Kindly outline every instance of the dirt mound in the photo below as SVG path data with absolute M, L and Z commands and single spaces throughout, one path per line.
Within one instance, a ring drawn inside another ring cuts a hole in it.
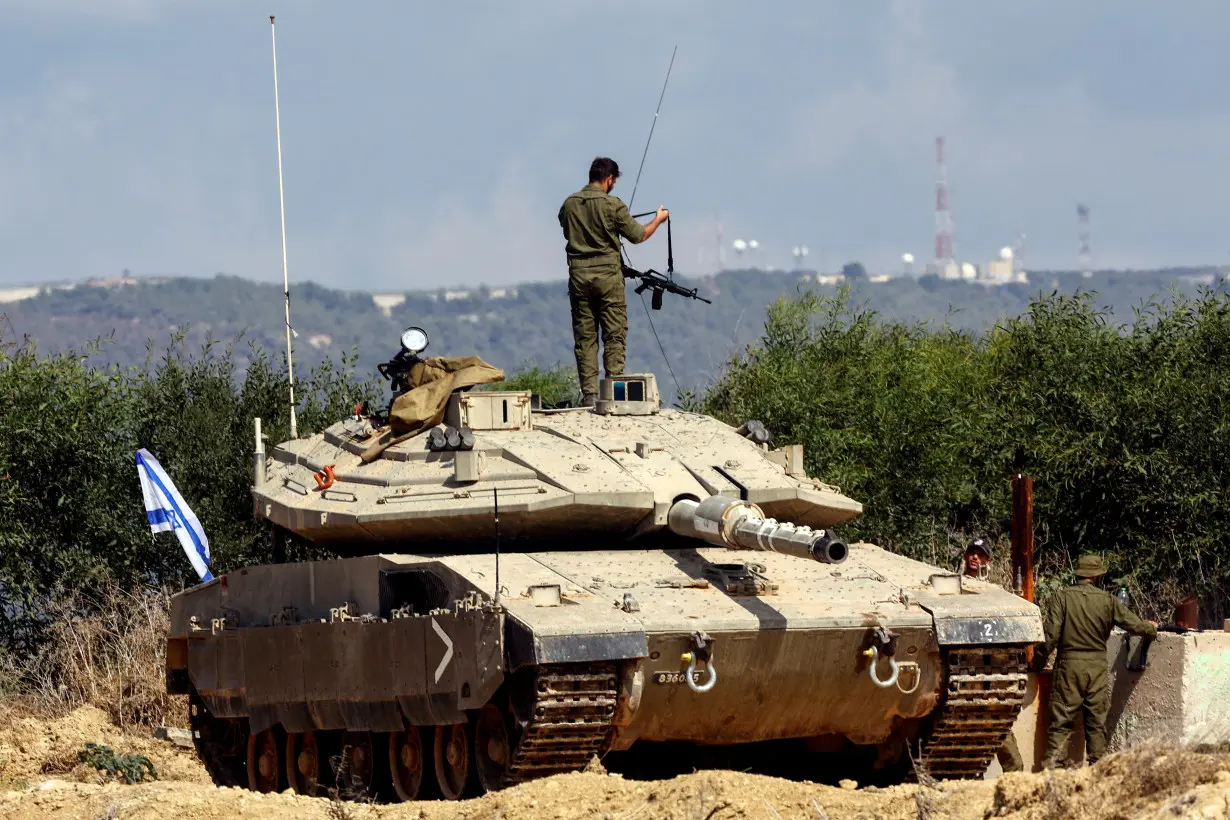
M 211 783 L 208 775 L 192 753 L 142 734 L 117 729 L 104 711 L 91 707 L 81 707 L 63 716 L 51 720 L 11 713 L 0 718 L 0 789 L 20 788 L 52 777 L 88 782 L 103 782 L 98 774 L 79 762 L 78 754 L 87 742 L 103 744 L 119 754 L 146 755 L 153 763 L 160 778 L 198 784 Z
M 1159 746 L 1145 746 L 1106 758 L 1092 768 L 1031 775 L 1021 774 L 1005 775 L 996 781 L 993 817 L 1036 818 L 1062 817 L 1077 820 L 1115 820 L 1119 818 L 1160 816 L 1171 817 L 1230 817 L 1230 755 L 1206 754 Z M 1216 811 L 1207 813 L 1210 806 L 1218 807 Z
M 102 711 L 83 707 L 53 721 L 29 717 L 0 720 L 0 815 L 6 818 L 85 817 L 197 820 L 221 817 L 341 820 L 634 820 L 702 820 L 765 819 L 852 820 L 856 818 L 985 820 L 990 817 L 1029 820 L 1057 817 L 1091 820 L 1145 817 L 1230 817 L 1230 757 L 1152 747 L 1112 756 L 1091 769 L 1002 776 L 996 781 L 950 782 L 931 788 L 914 785 L 861 789 L 849 781 L 838 787 L 728 771 L 705 771 L 661 781 L 637 781 L 604 772 L 601 767 L 524 784 L 474 800 L 377 806 L 213 787 L 192 754 L 152 738 L 117 730 Z M 118 753 L 148 755 L 157 767 L 161 780 L 130 786 L 109 781 L 77 762 L 77 753 L 87 741 L 109 745 Z
M 704 772 L 655 783 L 628 781 L 616 775 L 584 773 L 557 776 L 464 802 L 430 802 L 383 806 L 344 804 L 289 795 L 258 795 L 251 792 L 179 783 L 150 783 L 130 787 L 50 781 L 37 790 L 0 796 L 0 815 L 17 818 L 88 816 L 159 819 L 173 814 L 179 820 L 219 817 L 343 820 L 471 820 L 494 818 L 537 820 L 632 820 L 720 820 L 724 818 L 898 818 L 913 820 L 919 816 L 914 787 L 898 787 L 882 790 L 849 790 L 730 772 Z M 954 802 L 988 806 L 993 787 L 979 782 L 937 792 L 947 801 L 965 793 L 971 798 Z

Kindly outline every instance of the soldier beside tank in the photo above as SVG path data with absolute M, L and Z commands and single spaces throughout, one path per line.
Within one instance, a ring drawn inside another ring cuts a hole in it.
M 651 221 L 643 226 L 631 217 L 627 205 L 610 193 L 620 175 L 619 165 L 613 159 L 598 157 L 591 164 L 588 184 L 565 200 L 557 216 L 565 238 L 569 273 L 569 293 L 576 359 L 583 406 L 593 406 L 598 390 L 598 334 L 601 329 L 604 365 L 607 379 L 624 373 L 627 321 L 624 278 L 621 255 L 621 238 L 638 245 L 650 238 L 670 214 L 660 206 Z
M 1083 713 L 1087 760 L 1091 765 L 1104 755 L 1107 747 L 1106 723 L 1110 709 L 1107 652 L 1107 643 L 1113 627 L 1117 626 L 1132 634 L 1153 638 L 1157 636 L 1157 622 L 1142 620 L 1119 600 L 1096 584 L 1107 572 L 1100 556 L 1088 554 L 1080 557 L 1076 572 L 1077 582 L 1060 592 L 1051 603 L 1046 618 L 1046 642 L 1035 662 L 1044 664 L 1052 649 L 1058 652 L 1054 666 L 1045 768 L 1054 768 L 1065 763 L 1073 723 L 1078 712 Z

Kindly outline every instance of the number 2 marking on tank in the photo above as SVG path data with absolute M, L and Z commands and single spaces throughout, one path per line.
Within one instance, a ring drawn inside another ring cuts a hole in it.
M 444 630 L 440 627 L 435 618 L 431 618 L 431 622 L 433 629 L 445 645 L 445 651 L 441 660 L 434 673 L 434 681 L 438 684 L 445 670 L 452 659 L 454 651 L 452 641 Z
M 985 622 L 982 626 L 983 637 L 988 638 L 994 637 L 994 626 L 993 622 Z
M 661 671 L 653 673 L 653 681 L 657 684 L 681 684 L 686 682 L 686 671 Z M 693 673 L 693 681 L 696 683 L 701 683 L 702 673 L 698 671 Z

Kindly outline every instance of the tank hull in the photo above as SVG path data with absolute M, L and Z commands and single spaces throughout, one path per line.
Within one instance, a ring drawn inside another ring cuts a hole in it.
M 558 743 L 553 728 L 526 715 L 542 709 L 541 681 L 555 674 L 569 687 L 583 677 L 586 694 L 548 698 L 547 706 L 593 712 L 569 719 L 590 728 L 577 737 L 573 760 L 651 740 L 722 746 L 794 738 L 826 738 L 884 748 L 891 757 L 939 722 L 955 691 L 950 656 L 973 647 L 1002 654 L 1024 693 L 1023 647 L 1042 638 L 1037 608 L 991 585 L 967 579 L 961 595 L 937 596 L 926 581 L 935 568 L 859 543 L 844 564 L 828 565 L 787 556 L 710 547 L 648 550 L 517 552 L 500 556 L 498 606 L 495 555 L 385 555 L 244 569 L 175 596 L 168 654 L 170 687 L 195 696 L 213 718 L 245 722 L 249 733 L 397 732 L 407 728 L 470 724 L 487 704 L 502 703 L 514 733 Z M 957 777 L 987 764 L 1004 732 L 994 726 L 979 748 L 959 752 Z M 535 759 L 531 750 L 523 754 L 526 776 L 549 772 L 557 750 Z M 997 719 L 1009 727 L 1019 705 L 1008 692 Z M 987 681 L 1006 677 L 990 663 Z M 892 657 L 867 657 L 873 645 Z M 701 692 L 714 672 L 716 685 Z M 883 684 L 896 665 L 896 681 Z

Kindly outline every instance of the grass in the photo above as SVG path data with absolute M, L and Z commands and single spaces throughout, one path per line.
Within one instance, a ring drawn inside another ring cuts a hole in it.
M 106 712 L 114 724 L 121 728 L 188 725 L 185 699 L 168 695 L 165 686 L 165 655 L 169 616 L 169 596 L 152 592 L 129 593 L 113 585 L 90 597 L 80 593 L 67 596 L 53 606 L 49 640 L 37 654 L 20 662 L 10 657 L 0 669 L 12 683 L 0 693 L 0 707 L 45 717 L 59 716 L 81 706 L 92 705 Z

